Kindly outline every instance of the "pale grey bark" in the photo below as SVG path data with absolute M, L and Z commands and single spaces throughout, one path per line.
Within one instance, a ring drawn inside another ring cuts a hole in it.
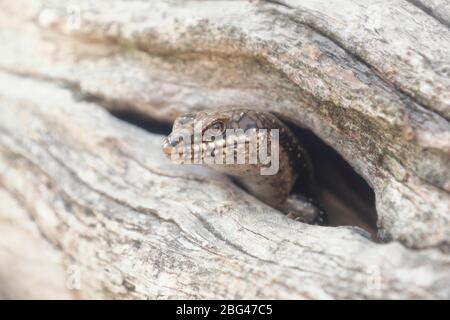
M 134 298 L 380 298 L 450 298 L 450 267 L 448 253 L 450 238 L 450 76 L 450 30 L 445 23 L 447 6 L 425 1 L 361 1 L 284 1 L 284 5 L 261 1 L 78 1 L 80 8 L 65 2 L 20 0 L 12 2 L 1 1 L 0 17 L 0 167 L 0 229 L 11 236 L 0 236 L 0 278 L 3 296 L 36 297 L 38 289 L 27 289 L 27 276 L 46 289 L 46 296 Z M 160 137 L 119 121 L 103 109 L 135 111 L 158 121 L 169 122 L 182 112 L 207 108 L 224 108 L 235 106 L 274 111 L 301 126 L 308 127 L 343 156 L 375 190 L 380 235 L 393 243 L 376 245 L 354 228 L 309 226 L 291 221 L 242 191 L 225 178 L 197 168 L 178 167 L 167 162 L 160 153 Z M 70 265 L 81 268 L 81 290 L 67 290 L 67 275 Z M 42 251 L 38 272 L 29 260 Z M 22 272 L 10 272 L 11 264 L 23 265 Z
M 409 2 L 417 6 L 417 7 L 425 12 L 448 27 L 450 27 L 450 2 L 447 0 L 409 0 Z

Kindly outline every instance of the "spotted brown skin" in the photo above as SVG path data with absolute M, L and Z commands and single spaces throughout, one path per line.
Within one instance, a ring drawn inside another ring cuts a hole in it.
M 207 164 L 212 168 L 234 177 L 237 182 L 256 197 L 273 207 L 284 212 L 294 219 L 309 223 L 323 223 L 324 213 L 312 203 L 314 197 L 315 189 L 312 164 L 307 153 L 291 130 L 280 120 L 274 114 L 245 109 L 232 109 L 224 111 L 206 111 L 184 115 L 176 119 L 171 134 L 163 141 L 163 151 L 169 157 L 171 153 L 182 145 L 181 135 L 188 133 L 191 137 L 190 154 L 192 160 L 194 156 L 194 149 L 206 151 L 200 153 L 200 160 L 204 160 L 205 155 L 221 151 L 217 146 L 226 144 L 226 129 L 240 129 L 244 131 L 258 129 L 279 129 L 279 171 L 274 175 L 260 175 L 263 164 L 248 164 L 248 158 L 245 164 Z M 215 141 L 203 138 L 195 144 L 193 136 L 194 130 L 194 123 L 202 123 L 202 131 L 210 129 L 217 134 Z

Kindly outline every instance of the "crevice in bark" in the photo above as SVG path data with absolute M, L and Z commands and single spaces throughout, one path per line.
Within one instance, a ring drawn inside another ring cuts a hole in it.
M 372 64 L 360 54 L 354 50 L 354 48 L 349 47 L 339 39 L 332 34 L 329 30 L 324 29 L 319 25 L 306 21 L 304 21 L 292 15 L 287 15 L 288 18 L 295 23 L 303 25 L 309 28 L 319 35 L 327 39 L 341 49 L 353 59 L 370 70 L 371 70 L 372 76 L 376 77 L 380 81 L 389 88 L 393 89 L 398 96 L 403 100 L 408 108 L 414 103 L 421 107 L 438 115 L 447 120 L 449 120 L 447 116 L 438 110 L 429 105 L 429 102 L 424 100 L 421 96 L 416 96 L 400 86 L 401 85 L 393 80 L 386 78 L 383 71 L 378 70 L 377 66 Z
M 446 21 L 444 20 L 440 17 L 434 14 L 432 10 L 419 1 L 417 0 L 405 0 L 409 3 L 417 8 L 421 10 L 434 19 L 440 22 L 440 23 L 444 25 L 448 28 L 450 28 L 450 24 Z
M 293 7 L 282 1 L 278 0 L 264 0 L 265 2 L 273 4 L 278 5 L 291 9 L 293 9 Z

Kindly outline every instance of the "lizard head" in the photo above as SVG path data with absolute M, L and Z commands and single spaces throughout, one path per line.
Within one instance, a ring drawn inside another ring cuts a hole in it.
M 228 129 L 241 129 L 245 131 L 251 128 L 263 128 L 262 113 L 251 110 L 239 109 L 232 109 L 223 111 L 205 111 L 185 114 L 177 118 L 173 125 L 172 132 L 164 139 L 162 147 L 164 154 L 173 160 L 173 154 L 180 154 L 184 152 L 183 160 L 189 159 L 192 160 L 195 152 L 204 151 L 199 153 L 203 160 L 203 155 L 214 153 L 218 146 L 225 147 L 226 140 L 226 136 Z

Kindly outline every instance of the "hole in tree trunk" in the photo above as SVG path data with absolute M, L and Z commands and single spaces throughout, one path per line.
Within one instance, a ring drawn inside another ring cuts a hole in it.
M 319 189 L 319 203 L 327 213 L 328 217 L 328 225 L 333 226 L 339 226 L 343 225 L 360 227 L 371 233 L 373 239 L 376 239 L 377 227 L 376 228 L 377 215 L 375 207 L 375 197 L 374 192 L 364 179 L 354 171 L 350 164 L 331 147 L 324 142 L 311 131 L 297 126 L 291 123 L 287 123 L 308 151 L 312 159 L 315 170 L 315 174 Z M 139 127 L 149 132 L 167 135 L 171 132 L 171 125 L 159 122 L 137 112 L 125 111 L 116 111 L 111 111 L 111 114 L 122 120 Z

